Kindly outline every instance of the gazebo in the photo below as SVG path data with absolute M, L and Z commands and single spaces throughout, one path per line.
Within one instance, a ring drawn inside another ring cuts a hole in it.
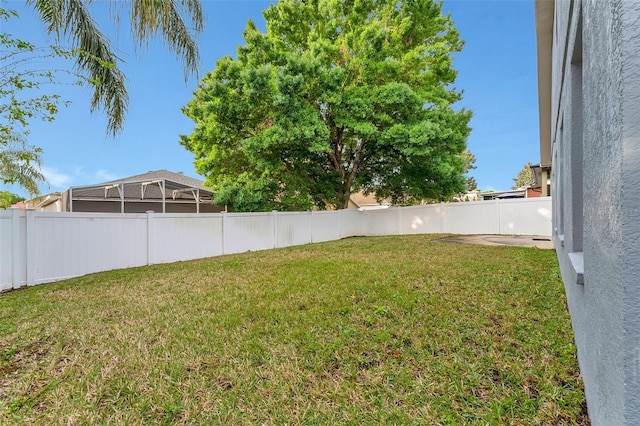
M 165 170 L 159 170 L 98 184 L 78 186 L 72 186 L 62 194 L 62 211 L 75 212 L 103 212 L 126 213 L 141 213 L 149 211 L 165 213 L 205 213 L 218 212 L 225 210 L 213 205 L 213 193 L 204 187 L 201 181 L 176 173 Z

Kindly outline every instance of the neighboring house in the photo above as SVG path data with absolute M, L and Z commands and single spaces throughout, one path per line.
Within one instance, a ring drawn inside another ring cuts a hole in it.
M 531 166 L 531 168 L 534 178 L 534 182 L 529 188 L 527 197 L 530 198 L 530 197 L 551 196 L 551 175 L 550 177 L 551 164 L 549 163 L 544 166 L 542 164 Z M 548 154 L 549 159 L 552 157 Z
M 225 209 L 212 204 L 213 193 L 204 187 L 202 181 L 176 173 L 165 170 L 160 170 L 111 181 L 97 184 L 80 186 L 73 186 L 63 192 L 56 192 L 35 198 L 26 202 L 26 207 L 40 211 L 79 212 L 143 213 L 149 211 L 160 213 L 208 213 L 219 212 Z
M 41 211 L 60 212 L 65 211 L 63 206 L 62 199 L 62 193 L 58 192 L 47 194 L 33 198 L 29 200 L 24 201 L 22 205 L 19 208 L 23 210 L 26 209 L 32 209 L 37 211 Z
M 515 189 L 517 190 L 501 191 L 491 191 L 481 192 L 477 190 L 468 192 L 463 194 L 459 194 L 453 197 L 453 201 L 463 202 L 468 201 L 479 201 L 501 199 L 526 198 L 542 197 L 542 192 L 539 186 L 536 187 L 535 184 Z
M 542 188 L 538 186 L 539 187 L 537 187 L 533 185 L 530 185 L 525 188 L 526 190 L 526 194 L 525 198 L 530 198 L 541 197 L 542 195 Z
M 11 207 L 9 208 L 16 209 L 24 210 L 28 207 L 27 206 L 25 201 L 21 201 L 11 205 Z
M 507 199 L 520 198 L 526 198 L 527 192 L 526 188 L 521 188 L 516 190 L 502 191 L 494 191 L 484 192 L 480 193 L 482 200 Z
M 553 199 L 553 236 L 571 315 L 579 364 L 584 382 L 589 415 L 593 425 L 640 425 L 640 2 L 623 0 L 554 1 L 535 0 L 538 59 L 541 165 L 551 170 L 551 187 Z
M 520 187 L 516 189 L 512 189 L 508 191 L 490 191 L 479 193 L 481 200 L 507 199 L 520 198 L 532 198 L 550 195 L 541 183 L 542 179 L 541 166 L 532 166 L 531 169 L 534 176 L 534 183 L 530 185 Z
M 370 210 L 390 208 L 391 202 L 388 200 L 381 200 L 379 203 L 376 199 L 374 194 L 368 194 L 366 195 L 361 191 L 350 195 L 348 206 L 349 209 Z

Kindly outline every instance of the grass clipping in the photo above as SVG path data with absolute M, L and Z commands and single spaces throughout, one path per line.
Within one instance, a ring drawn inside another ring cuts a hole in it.
M 587 424 L 583 391 L 555 252 L 530 248 L 469 246 L 438 242 L 433 235 L 377 238 L 355 238 L 334 242 L 102 273 L 0 295 L 0 424 L 378 424 Z

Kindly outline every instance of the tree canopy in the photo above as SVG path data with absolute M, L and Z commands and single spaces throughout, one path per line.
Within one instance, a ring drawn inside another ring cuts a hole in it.
M 528 161 L 518 173 L 516 177 L 511 179 L 515 182 L 511 189 L 517 189 L 531 185 L 535 182 L 535 178 L 531 169 L 532 163 Z
M 216 194 L 215 202 L 240 210 L 346 208 L 351 192 L 373 193 L 379 198 L 389 198 L 395 203 L 409 203 L 425 199 L 444 199 L 465 188 L 465 152 L 471 112 L 452 108 L 462 95 L 452 86 L 457 75 L 452 66 L 452 53 L 460 51 L 463 44 L 449 16 L 443 16 L 440 3 L 430 0 L 388 0 L 312 1 L 283 0 L 264 11 L 267 29 L 264 34 L 250 20 L 244 34 L 245 45 L 238 47 L 237 59 L 223 56 L 201 82 L 194 97 L 182 111 L 196 123 L 193 134 L 181 137 L 181 144 L 195 155 L 196 168 Z
M 25 200 L 25 198 L 7 191 L 0 191 L 0 209 L 6 209 L 10 208 L 14 204 Z

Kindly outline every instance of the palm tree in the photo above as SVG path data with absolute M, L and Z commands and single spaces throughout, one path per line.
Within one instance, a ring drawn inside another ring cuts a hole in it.
M 91 102 L 91 111 L 103 108 L 108 117 L 108 132 L 114 136 L 122 130 L 128 105 L 128 96 L 125 84 L 125 77 L 118 66 L 120 61 L 107 37 L 101 33 L 89 10 L 89 6 L 94 0 L 27 0 L 36 10 L 45 24 L 48 33 L 59 38 L 68 38 L 77 54 L 76 63 L 79 70 L 86 73 L 89 80 L 95 86 Z M 199 56 L 195 38 L 203 29 L 203 16 L 200 0 L 111 0 L 116 22 L 127 8 L 133 37 L 139 45 L 144 45 L 154 36 L 160 33 L 168 46 L 182 60 L 186 79 L 190 73 L 196 73 L 199 65 Z
M 39 183 L 44 182 L 45 178 L 40 170 L 41 162 L 39 149 L 34 147 L 28 146 L 22 141 L 12 141 L 14 146 L 0 144 L 0 182 L 13 184 L 17 184 L 28 192 L 32 196 L 37 195 L 39 191 L 38 187 Z

